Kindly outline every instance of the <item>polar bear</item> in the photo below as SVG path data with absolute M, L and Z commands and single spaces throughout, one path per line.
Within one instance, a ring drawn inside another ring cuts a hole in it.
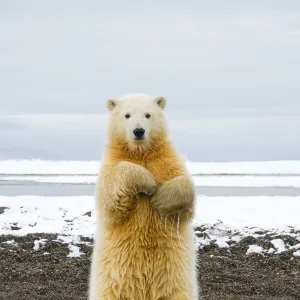
M 176 153 L 169 136 L 164 111 L 167 100 L 163 97 L 154 97 L 144 94 L 130 94 L 117 98 L 109 99 L 106 104 L 110 112 L 108 126 L 108 141 L 98 178 L 96 198 L 97 225 L 91 266 L 89 300 L 186 300 L 199 299 L 196 278 L 196 257 L 193 243 L 194 239 L 191 221 L 194 214 L 195 198 L 195 188 L 191 178 L 184 165 L 182 157 Z

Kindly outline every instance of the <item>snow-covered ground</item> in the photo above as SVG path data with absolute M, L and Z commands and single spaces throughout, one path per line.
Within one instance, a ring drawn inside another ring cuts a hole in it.
M 298 257 L 300 253 L 300 220 L 299 216 L 300 206 L 300 197 L 212 197 L 198 196 L 194 226 L 197 232 L 202 234 L 196 238 L 195 244 L 199 247 L 215 242 L 219 247 L 227 248 L 231 245 L 240 241 L 243 237 L 250 236 L 258 237 L 266 234 L 273 235 L 292 235 L 299 243 L 292 246 L 285 244 L 283 240 L 274 239 L 274 247 L 269 249 L 261 249 L 256 245 L 252 245 L 248 252 L 256 252 L 277 253 L 291 249 L 295 249 L 294 256 Z M 80 250 L 72 247 L 72 241 L 78 243 L 78 236 L 92 237 L 95 231 L 95 205 L 94 198 L 90 196 L 76 197 L 51 197 L 29 196 L 7 197 L 1 196 L 0 201 L 0 235 L 25 235 L 29 233 L 58 233 L 63 241 L 65 236 L 72 252 Z M 34 246 L 38 248 L 38 243 Z
M 194 162 L 186 161 L 186 166 L 193 175 L 208 175 L 217 174 L 222 175 L 226 174 L 237 175 L 257 175 L 261 174 L 266 175 L 300 175 L 300 161 L 278 161 L 256 162 L 226 162 L 222 163 L 218 162 Z M 96 175 L 100 169 L 101 162 L 97 161 L 56 161 L 34 160 L 4 160 L 0 162 L 0 174 L 11 175 L 37 175 L 41 174 L 56 175 Z
M 88 236 L 93 234 L 94 230 L 95 218 L 94 214 L 95 204 L 94 197 L 90 196 L 66 197 L 56 197 L 24 196 L 12 197 L 0 196 L 0 206 L 3 211 L 0 218 L 0 234 L 24 235 L 24 234 L 41 232 L 48 233 L 59 233 Z M 299 216 L 300 208 L 300 197 L 213 197 L 197 196 L 196 213 L 194 223 L 195 225 L 208 224 L 214 224 L 221 221 L 229 227 L 238 230 L 242 230 L 247 227 L 263 228 L 267 230 L 276 230 L 287 231 L 291 227 L 300 229 L 300 220 Z M 11 226 L 16 227 L 11 230 Z M 16 230 L 17 227 L 21 229 Z

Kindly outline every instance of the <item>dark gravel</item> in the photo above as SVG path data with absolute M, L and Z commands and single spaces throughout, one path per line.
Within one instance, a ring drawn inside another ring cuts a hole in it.
M 79 244 L 80 250 L 85 254 L 78 258 L 67 257 L 70 251 L 67 244 L 57 241 L 57 235 L 41 234 L 35 234 L 22 237 L 0 236 L 0 299 L 12 300 L 58 299 L 63 300 L 67 299 L 71 300 L 87 299 L 88 279 L 92 249 L 92 241 L 86 238 L 81 240 L 91 244 Z M 300 258 L 293 257 L 292 252 L 288 251 L 282 254 L 267 254 L 263 255 L 257 254 L 245 255 L 249 245 L 253 244 L 264 245 L 268 243 L 268 237 L 258 240 L 252 237 L 248 237 L 227 249 L 221 249 L 213 244 L 206 246 L 199 251 L 199 279 L 201 286 L 203 300 L 300 300 Z M 33 250 L 34 241 L 42 238 L 47 240 L 45 244 L 40 246 L 38 251 Z M 283 238 L 293 244 L 293 238 L 287 236 Z M 12 240 L 17 243 L 4 243 Z

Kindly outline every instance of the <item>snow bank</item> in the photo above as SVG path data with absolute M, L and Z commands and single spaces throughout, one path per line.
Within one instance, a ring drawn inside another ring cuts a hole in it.
M 218 174 L 255 175 L 261 174 L 270 175 L 300 175 L 300 161 L 277 161 L 255 162 L 227 162 L 223 163 L 213 162 L 196 162 L 186 161 L 186 165 L 190 172 L 195 175 L 204 174 L 212 175 L 213 174 Z M 53 175 L 57 174 L 62 175 L 95 175 L 98 173 L 101 163 L 98 161 L 56 161 L 34 160 L 4 160 L 0 162 L 0 174 L 15 175 L 21 175 L 26 174 L 31 175 L 46 174 Z
M 202 224 L 206 223 L 213 224 L 220 221 L 232 228 L 241 230 L 245 227 L 253 227 L 265 229 L 278 229 L 284 231 L 290 226 L 300 229 L 300 220 L 299 216 L 300 206 L 300 197 L 284 197 L 280 196 L 270 197 L 266 196 L 252 197 L 214 197 L 198 196 L 197 200 L 196 221 Z
M 213 162 L 207 163 L 197 162 L 193 162 L 187 161 L 186 165 L 189 170 L 193 175 L 206 174 L 217 174 L 224 175 L 228 174 L 235 175 L 300 175 L 300 161 L 274 161 L 252 162 L 229 162 L 221 163 Z
M 60 233 L 68 235 L 75 235 L 92 236 L 94 232 L 94 226 L 95 222 L 94 213 L 90 211 L 94 209 L 94 198 L 89 196 L 67 197 L 52 197 L 30 196 L 8 197 L 0 196 L 0 207 L 2 207 L 4 211 L 0 216 L 0 234 L 9 234 L 22 236 L 31 233 Z

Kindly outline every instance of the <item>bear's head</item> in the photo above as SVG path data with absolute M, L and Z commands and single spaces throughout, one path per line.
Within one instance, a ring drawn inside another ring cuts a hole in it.
M 150 149 L 162 139 L 166 136 L 167 130 L 167 126 L 164 113 L 164 109 L 166 105 L 166 99 L 163 97 L 153 97 L 143 94 L 130 94 L 117 98 L 110 98 L 107 102 L 107 107 L 110 112 L 109 123 L 109 139 L 122 144 L 129 150 L 135 150 L 139 149 L 143 150 Z

